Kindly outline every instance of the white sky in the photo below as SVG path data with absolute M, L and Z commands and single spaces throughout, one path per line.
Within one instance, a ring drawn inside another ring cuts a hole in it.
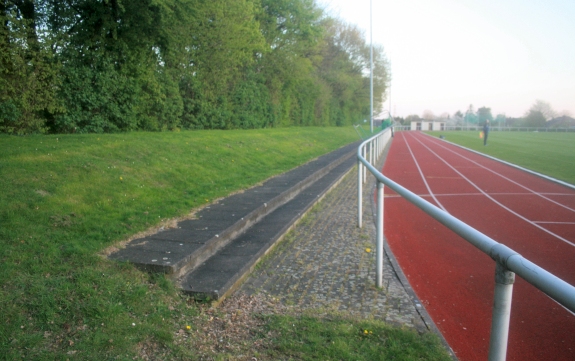
M 471 103 L 475 109 L 484 106 L 491 108 L 493 116 L 504 112 L 508 117 L 521 117 L 537 99 L 548 102 L 558 112 L 567 111 L 575 117 L 575 0 L 402 0 L 398 1 L 372 0 L 373 30 L 373 42 L 384 46 L 388 58 L 391 62 L 391 111 L 395 116 L 420 115 L 427 109 L 438 115 L 445 112 L 452 114 L 459 110 L 465 112 Z M 366 39 L 369 44 L 370 0 L 316 0 L 320 4 L 327 8 L 330 14 L 341 18 L 364 29 Z M 389 99 L 384 107 L 389 110 Z

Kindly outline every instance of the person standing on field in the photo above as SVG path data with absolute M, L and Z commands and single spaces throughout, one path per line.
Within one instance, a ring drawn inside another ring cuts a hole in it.
M 483 128 L 483 132 L 484 146 L 488 145 L 487 144 L 487 140 L 489 131 L 489 120 L 486 120 L 486 121 Z

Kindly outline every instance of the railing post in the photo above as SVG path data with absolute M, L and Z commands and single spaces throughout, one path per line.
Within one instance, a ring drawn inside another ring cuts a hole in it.
M 367 177 L 366 174 L 367 169 L 366 167 L 362 167 L 362 181 L 365 182 Z M 367 146 L 364 146 L 362 150 L 362 155 L 363 159 L 366 159 L 366 150 Z
M 383 205 L 383 200 L 384 184 L 378 180 L 377 185 L 377 225 L 376 264 L 376 287 L 381 288 L 383 287 L 383 236 L 384 232 L 383 215 L 384 210 Z
M 358 158 L 358 227 L 362 229 L 362 191 L 363 173 L 363 169 L 362 171 L 363 166 L 360 160 Z
M 369 141 L 369 164 L 373 165 L 374 164 L 373 157 L 373 138 L 370 143 Z
M 488 361 L 502 361 L 506 360 L 506 356 L 508 340 L 509 328 L 511 309 L 513 285 L 515 278 L 515 274 L 509 270 L 499 262 L 496 262 L 494 300 L 491 329 L 489 354 Z

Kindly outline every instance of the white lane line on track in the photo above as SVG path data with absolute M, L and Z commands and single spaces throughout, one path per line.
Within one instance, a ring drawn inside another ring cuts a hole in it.
M 575 316 L 575 312 L 574 312 L 570 310 L 554 299 L 550 297 L 551 296 L 545 294 L 545 296 L 546 296 L 553 301 L 563 308 L 565 310 L 570 313 L 574 316 Z
M 449 213 L 434 195 L 429 186 L 421 169 L 410 147 L 406 137 L 404 136 L 402 131 L 402 135 L 410 153 L 416 165 L 422 179 L 429 193 L 439 207 L 444 211 L 448 213 Z
M 509 212 L 515 215 L 521 219 L 534 226 L 564 242 L 570 245 L 575 247 L 575 244 L 564 238 L 552 232 L 528 219 L 509 208 L 498 201 L 482 190 L 474 183 L 455 168 L 426 145 L 414 136 L 412 137 L 426 148 L 439 159 L 463 178 L 471 185 L 484 195 L 495 203 Z
M 456 197 L 463 196 L 483 196 L 483 193 L 453 193 L 445 194 L 439 193 L 435 193 L 433 194 L 437 197 L 447 197 L 458 196 Z M 533 195 L 530 193 L 487 193 L 493 196 L 502 195 L 506 195 L 504 196 L 511 195 L 518 196 Z M 388 195 L 384 195 L 390 198 L 397 197 L 401 198 L 402 197 L 396 194 L 390 195 L 392 194 Z M 431 196 L 428 194 L 416 194 L 421 197 L 426 196 Z M 460 177 L 457 178 L 461 179 Z
M 561 222 L 543 221 L 533 221 L 534 223 L 541 224 L 553 224 L 570 225 L 575 225 L 575 222 Z
M 451 193 L 447 194 L 437 193 L 433 193 L 437 197 L 468 196 L 483 196 L 483 193 Z M 531 193 L 504 193 L 490 192 L 489 195 L 494 196 L 535 196 Z M 403 198 L 396 194 L 389 194 L 384 197 L 391 198 Z M 551 194 L 554 195 L 571 196 L 575 196 L 570 194 Z M 416 194 L 421 197 L 426 196 L 431 196 L 428 194 Z
M 569 207 L 549 198 L 545 197 L 544 193 L 540 193 L 533 190 L 491 169 L 458 153 L 453 150 L 446 147 L 442 144 L 439 143 L 434 139 L 433 143 L 438 146 L 452 153 L 457 155 L 462 158 L 478 166 L 487 170 L 516 185 L 523 188 L 528 191 L 544 199 L 557 205 L 573 212 L 575 212 L 575 209 Z

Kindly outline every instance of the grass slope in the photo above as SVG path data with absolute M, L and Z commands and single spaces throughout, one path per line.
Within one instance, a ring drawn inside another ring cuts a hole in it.
M 483 140 L 479 138 L 479 132 L 457 131 L 449 132 L 427 132 L 434 136 L 444 135 L 446 140 L 489 155 L 575 185 L 575 133 L 535 132 L 510 132 L 490 131 L 488 138 L 488 146 L 483 146 Z
M 248 187 L 357 139 L 356 131 L 350 128 L 298 128 L 244 131 L 205 131 L 170 133 L 138 133 L 103 135 L 74 135 L 14 137 L 0 136 L 0 292 L 0 359 L 59 360 L 75 359 L 90 360 L 133 360 L 151 354 L 156 359 L 197 359 L 193 344 L 173 341 L 187 325 L 194 333 L 194 320 L 201 310 L 175 290 L 171 282 L 162 276 L 143 273 L 128 265 L 111 262 L 97 254 L 132 235 L 191 212 L 198 207 L 237 190 Z
M 379 321 L 369 320 L 350 320 L 349 318 L 333 316 L 325 318 L 319 322 L 316 316 L 304 315 L 299 317 L 287 316 L 271 316 L 264 328 L 273 339 L 277 357 L 279 359 L 302 360 L 374 361 L 379 360 L 451 360 L 435 336 L 430 333 L 422 335 L 397 328 L 391 327 Z

